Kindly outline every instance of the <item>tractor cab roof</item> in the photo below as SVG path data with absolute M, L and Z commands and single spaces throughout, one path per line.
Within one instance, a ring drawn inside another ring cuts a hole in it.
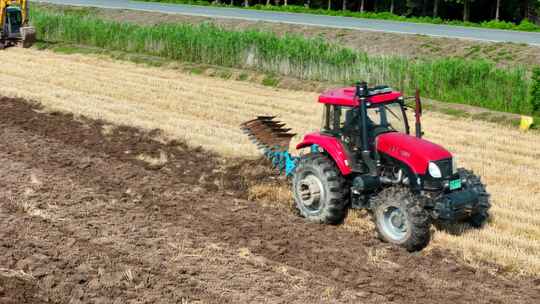
M 319 96 L 319 101 L 320 103 L 344 106 L 357 107 L 359 104 L 355 95 L 356 91 L 356 87 L 346 87 L 344 88 L 339 88 L 330 90 L 323 93 Z M 368 89 L 368 101 L 373 104 L 392 102 L 397 100 L 403 95 L 399 92 L 393 91 L 392 89 L 386 86 L 379 86 L 377 87 Z

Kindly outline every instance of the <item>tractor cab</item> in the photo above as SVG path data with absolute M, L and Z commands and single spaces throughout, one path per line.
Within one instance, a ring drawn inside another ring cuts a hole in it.
M 23 26 L 23 22 L 21 9 L 17 6 L 7 6 L 6 11 L 5 22 L 3 26 L 4 28 L 4 33 L 6 33 L 7 38 L 12 39 L 16 39 L 21 37 L 20 28 Z
M 361 147 L 361 138 L 363 128 L 367 131 L 368 138 L 368 142 L 373 143 L 374 138 L 381 134 L 391 132 L 401 132 L 409 135 L 409 127 L 402 95 L 386 86 L 380 86 L 368 89 L 368 97 L 362 101 L 365 103 L 366 115 L 366 119 L 362 120 L 362 108 L 356 94 L 357 89 L 353 87 L 341 88 L 328 91 L 322 94 L 319 98 L 319 102 L 324 104 L 322 133 L 335 136 L 340 138 L 354 149 Z
M 403 95 L 386 86 L 379 86 L 369 89 L 364 83 L 363 86 L 340 88 L 328 91 L 319 96 L 319 100 L 325 107 L 323 113 L 323 125 L 321 129 L 321 134 L 334 137 L 341 143 L 347 152 L 350 163 L 351 171 L 358 172 L 376 171 L 376 143 L 381 134 L 398 133 L 408 136 L 410 132 Z

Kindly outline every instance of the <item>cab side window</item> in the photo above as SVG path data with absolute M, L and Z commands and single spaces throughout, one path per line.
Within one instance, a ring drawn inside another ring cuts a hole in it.
M 331 105 L 325 105 L 324 111 L 323 122 L 323 129 L 330 132 L 339 132 L 348 124 L 351 118 L 353 113 L 352 108 L 348 107 L 339 106 Z

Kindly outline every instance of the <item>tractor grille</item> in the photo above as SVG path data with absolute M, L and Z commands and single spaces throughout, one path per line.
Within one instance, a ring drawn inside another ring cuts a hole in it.
M 453 159 L 450 158 L 441 160 L 435 162 L 436 165 L 440 168 L 443 180 L 451 177 L 453 173 L 452 166 L 452 160 Z
M 427 174 L 423 182 L 424 189 L 432 191 L 439 190 L 443 190 L 445 181 L 450 180 L 453 174 L 452 165 L 452 160 L 450 157 L 449 159 L 445 159 L 433 162 L 438 166 L 441 171 L 442 178 L 434 178 Z

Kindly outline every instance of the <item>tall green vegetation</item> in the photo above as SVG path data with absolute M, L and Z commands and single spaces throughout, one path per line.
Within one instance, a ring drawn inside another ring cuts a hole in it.
M 540 115 L 540 67 L 537 67 L 533 69 L 532 82 L 531 91 L 530 102 L 532 109 L 532 110 L 535 114 Z
M 166 24 L 154 26 L 145 26 L 101 20 L 94 17 L 33 10 L 33 22 L 41 39 L 53 42 L 65 42 L 122 51 L 153 55 L 181 61 L 259 70 L 267 73 L 287 75 L 302 79 L 349 83 L 362 79 L 374 84 L 389 84 L 410 94 L 417 87 L 421 89 L 424 96 L 438 100 L 479 106 L 495 110 L 519 113 L 532 113 L 533 107 L 528 96 L 530 86 L 525 68 L 501 69 L 486 61 L 469 61 L 461 59 L 443 59 L 419 61 L 400 57 L 375 57 L 318 39 L 307 39 L 303 37 L 286 35 L 281 37 L 269 32 L 253 31 L 230 31 L 211 25 Z

